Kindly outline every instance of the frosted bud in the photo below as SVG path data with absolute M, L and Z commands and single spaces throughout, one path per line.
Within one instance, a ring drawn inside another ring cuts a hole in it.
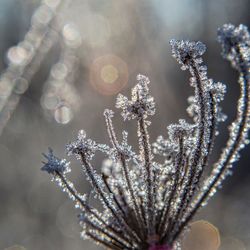
M 70 163 L 65 160 L 67 159 L 60 159 L 55 156 L 54 157 L 53 151 L 50 147 L 48 155 L 44 154 L 43 154 L 44 156 L 47 160 L 47 162 L 43 162 L 44 164 L 44 166 L 40 169 L 43 171 L 45 171 L 49 173 L 50 174 L 54 174 L 57 172 L 61 174 L 66 174 L 64 173 L 70 172 L 70 168 L 69 167 Z
M 226 24 L 219 28 L 218 31 L 218 40 L 219 42 L 222 46 L 222 55 L 223 57 L 228 59 L 236 69 L 238 69 L 241 63 L 241 61 L 238 56 L 239 52 L 238 50 L 241 48 L 248 47 L 250 46 L 250 35 L 247 27 L 243 25 L 242 24 L 237 27 L 231 24 Z
M 77 137 L 77 140 L 66 145 L 66 148 L 69 155 L 73 154 L 78 155 L 82 154 L 87 160 L 91 160 L 93 157 L 95 152 L 98 148 L 98 145 L 93 140 L 89 139 L 86 138 L 86 134 L 84 130 L 80 130 Z
M 198 58 L 205 53 L 206 49 L 206 46 L 201 42 L 195 42 L 179 40 L 172 39 L 170 42 L 170 43 L 172 50 L 172 54 L 175 59 L 176 57 L 177 62 L 181 64 L 181 69 L 184 70 L 188 69 L 190 65 L 190 59 L 194 59 Z
M 176 154 L 176 149 L 177 151 L 176 144 L 173 143 L 167 140 L 166 140 L 161 136 L 159 136 L 156 141 L 157 142 L 153 143 L 153 152 L 156 154 L 161 155 L 167 157 L 171 157 Z
M 220 82 L 216 82 L 218 83 L 214 83 L 212 90 L 211 90 L 217 102 L 219 102 L 223 100 L 226 92 L 226 85 Z
M 105 109 L 103 114 L 105 117 L 109 117 L 110 118 L 114 117 L 114 112 L 113 111 L 109 109 Z
M 128 98 L 120 94 L 117 96 L 116 107 L 122 109 L 122 110 L 121 114 L 125 121 L 126 120 L 135 119 L 135 118 L 139 119 L 143 117 L 146 118 L 155 114 L 155 104 L 154 99 L 153 97 L 149 95 L 149 90 L 148 85 L 150 81 L 147 77 L 142 75 L 138 75 L 137 78 L 138 82 L 136 86 L 132 89 L 131 100 L 128 100 Z
M 179 124 L 172 124 L 168 126 L 168 132 L 170 140 L 174 142 L 179 139 L 181 138 L 188 137 L 192 135 L 196 127 L 196 125 L 194 125 L 187 123 L 184 119 L 180 119 L 179 122 Z

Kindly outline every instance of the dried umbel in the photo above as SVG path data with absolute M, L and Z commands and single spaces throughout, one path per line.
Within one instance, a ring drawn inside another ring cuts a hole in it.
M 207 203 L 208 199 L 214 194 L 225 178 L 230 173 L 233 163 L 239 159 L 239 152 L 248 142 L 250 94 L 249 69 L 250 52 L 249 47 L 250 43 L 249 32 L 245 26 L 224 25 L 218 32 L 218 39 L 222 46 L 224 57 L 228 59 L 239 73 L 239 81 L 241 93 L 238 105 L 236 120 L 231 124 L 229 139 L 218 161 L 212 166 L 208 166 L 208 159 L 212 149 L 217 130 L 218 123 L 225 120 L 225 115 L 221 113 L 220 103 L 223 99 L 226 89 L 224 84 L 215 82 L 207 77 L 207 68 L 203 63 L 202 56 L 207 48 L 200 42 L 195 42 L 171 40 L 173 57 L 180 63 L 183 70 L 189 70 L 191 75 L 190 84 L 194 89 L 194 96 L 189 98 L 190 105 L 187 110 L 193 121 L 190 123 L 182 119 L 176 124 L 168 125 L 168 137 L 159 136 L 155 143 L 151 144 L 148 132 L 150 124 L 149 117 L 155 114 L 155 102 L 149 91 L 149 79 L 141 75 L 137 76 L 138 83 L 132 90 L 132 95 L 131 99 L 119 94 L 117 100 L 116 107 L 120 109 L 124 120 L 136 120 L 138 129 L 137 133 L 139 148 L 139 153 L 135 152 L 127 142 L 128 132 L 122 131 L 122 141 L 118 141 L 112 122 L 114 112 L 110 110 L 105 110 L 104 115 L 111 144 L 109 146 L 97 143 L 87 137 L 84 131 L 80 131 L 76 141 L 67 145 L 67 152 L 76 156 L 80 161 L 88 180 L 92 185 L 96 195 L 103 205 L 103 211 L 99 211 L 88 203 L 88 196 L 79 194 L 73 184 L 65 175 L 69 170 L 69 164 L 64 160 L 59 159 L 53 155 L 52 150 L 46 157 L 48 161 L 42 169 L 53 175 L 54 179 L 76 204 L 81 211 L 79 217 L 82 228 L 82 236 L 111 249 L 131 249 L 170 250 L 179 249 L 179 242 L 180 237 L 198 210 Z M 101 175 L 96 171 L 91 162 L 97 151 L 103 152 L 107 158 L 104 162 Z M 157 163 L 155 155 L 161 155 L 164 161 Z M 209 171 L 208 177 L 204 174 L 206 167 Z

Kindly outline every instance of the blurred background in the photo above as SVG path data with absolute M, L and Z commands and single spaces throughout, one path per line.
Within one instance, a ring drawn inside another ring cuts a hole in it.
M 236 25 L 242 23 L 250 26 L 250 0 L 212 0 L 208 1 L 196 0 L 147 0 L 143 1 L 127 0 L 32 0 L 0 0 L 0 152 L 0 249 L 60 250 L 100 249 L 90 242 L 81 240 L 76 216 L 77 212 L 72 204 L 57 186 L 51 183 L 49 176 L 40 170 L 43 152 L 47 152 L 48 146 L 52 147 L 58 156 L 64 157 L 65 153 L 64 145 L 74 139 L 79 129 L 84 129 L 90 137 L 100 142 L 107 142 L 108 138 L 102 113 L 105 108 L 113 108 L 117 92 L 128 94 L 135 83 L 137 73 L 146 74 L 151 79 L 151 91 L 157 103 L 157 113 L 152 119 L 150 130 L 152 142 L 160 134 L 166 135 L 166 126 L 180 118 L 186 118 L 187 97 L 193 92 L 188 83 L 188 73 L 181 71 L 175 60 L 171 56 L 169 42 L 171 38 L 199 40 L 205 43 L 208 48 L 205 56 L 209 77 L 227 84 L 228 91 L 222 109 L 228 116 L 227 121 L 220 126 L 221 131 L 214 149 L 213 159 L 216 160 L 227 139 L 227 125 L 235 117 L 236 105 L 239 94 L 236 72 L 231 69 L 229 63 L 221 58 L 219 45 L 216 41 L 216 29 L 223 24 L 230 22 Z M 250 249 L 250 193 L 249 148 L 243 152 L 232 177 L 226 180 L 223 187 L 196 218 L 208 221 L 220 231 L 221 243 L 220 250 L 243 250 Z M 71 176 L 80 190 L 87 192 L 90 188 L 80 173 L 79 164 L 71 158 L 73 170 Z M 136 131 L 134 122 L 123 123 L 118 112 L 114 119 L 117 132 L 125 128 L 130 132 L 129 140 L 135 145 Z M 100 166 L 102 160 L 97 158 L 96 167 Z M 200 250 L 213 250 L 209 248 Z

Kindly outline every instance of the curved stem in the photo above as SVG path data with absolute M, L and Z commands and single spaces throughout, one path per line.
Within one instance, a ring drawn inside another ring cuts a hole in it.
M 86 211 L 91 215 L 99 222 L 103 225 L 105 229 L 109 230 L 113 233 L 118 237 L 129 244 L 129 239 L 125 237 L 124 238 L 124 234 L 122 234 L 110 225 L 105 222 L 99 215 L 96 211 L 83 201 L 69 181 L 60 173 L 57 170 L 56 175 L 62 182 L 65 186 L 70 195 L 72 195 L 75 199 L 80 205 L 82 209 L 82 210 Z
M 231 168 L 235 158 L 242 147 L 241 147 L 247 135 L 249 126 L 248 123 L 250 115 L 250 93 L 249 70 L 249 66 L 245 66 L 246 64 L 244 58 L 240 52 L 240 49 L 237 45 L 237 52 L 239 56 L 241 64 L 240 65 L 240 72 L 241 96 L 238 103 L 238 114 L 233 126 L 237 127 L 236 131 L 232 128 L 226 148 L 223 151 L 219 160 L 216 164 L 209 178 L 208 177 L 209 183 L 205 187 L 205 189 L 194 202 L 191 210 L 185 219 L 182 223 L 179 230 L 175 235 L 174 240 L 176 239 L 182 230 L 193 217 L 197 211 L 202 205 L 210 196 L 220 184 L 225 177 L 227 173 L 227 171 Z
M 111 200 L 107 198 L 107 196 L 100 185 L 94 174 L 94 172 L 91 165 L 90 164 L 85 158 L 84 154 L 82 153 L 81 152 L 81 157 L 82 163 L 85 168 L 87 175 L 90 179 L 93 186 L 96 190 L 96 191 L 100 196 L 102 200 L 107 207 L 110 211 L 111 213 L 120 225 L 120 227 L 125 229 L 125 230 L 136 242 L 140 242 L 141 241 L 137 234 L 130 228 L 126 221 L 122 216 L 122 214 L 115 210 L 115 209 L 111 203 Z
M 115 133 L 111 118 L 108 114 L 105 114 L 106 123 L 108 132 L 110 139 L 111 142 L 113 146 L 116 150 L 118 154 L 122 165 L 123 173 L 124 174 L 129 193 L 133 204 L 133 211 L 138 224 L 141 230 L 140 232 L 142 232 L 144 227 L 144 221 L 142 217 L 142 211 L 140 211 L 140 209 L 136 199 L 134 190 L 132 186 L 131 179 L 129 175 L 129 171 L 127 162 L 126 161 L 125 157 L 119 148 L 119 144 Z M 142 233 L 142 238 L 144 238 L 144 236 Z

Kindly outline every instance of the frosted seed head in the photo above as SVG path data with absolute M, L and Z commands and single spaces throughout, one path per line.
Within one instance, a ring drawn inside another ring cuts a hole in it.
M 44 164 L 44 166 L 40 169 L 43 171 L 45 171 L 49 173 L 50 174 L 54 174 L 57 172 L 61 174 L 64 174 L 70 172 L 70 166 L 69 168 L 70 163 L 65 160 L 67 159 L 61 159 L 55 156 L 54 157 L 53 151 L 50 147 L 49 149 L 49 153 L 46 155 L 47 154 L 43 154 L 46 159 L 47 159 L 47 162 L 43 162 Z
M 238 69 L 240 64 L 241 63 L 239 59 L 238 50 L 250 46 L 250 34 L 247 27 L 243 25 L 242 24 L 237 27 L 231 24 L 226 24 L 219 28 L 217 33 L 218 37 L 218 42 L 221 44 L 222 48 L 222 56 L 230 61 L 235 68 Z
M 124 119 L 125 120 L 136 119 L 141 119 L 142 117 L 146 118 L 155 114 L 155 104 L 154 99 L 153 97 L 149 95 L 149 90 L 148 85 L 150 81 L 147 77 L 142 75 L 138 75 L 137 78 L 138 82 L 136 86 L 132 89 L 131 98 L 131 100 L 128 100 L 128 98 L 120 94 L 117 96 L 116 107 L 122 109 L 122 110 L 121 114 Z
M 130 249 L 144 249 L 146 243 L 149 250 L 180 250 L 179 238 L 182 231 L 199 208 L 204 205 L 215 192 L 227 175 L 231 174 L 232 165 L 239 159 L 239 151 L 250 141 L 247 137 L 250 124 L 249 110 L 245 107 L 248 95 L 247 85 L 248 75 L 241 74 L 240 81 L 242 93 L 239 101 L 237 118 L 230 128 L 230 137 L 226 147 L 223 151 L 219 160 L 214 166 L 206 179 L 208 157 L 214 143 L 214 136 L 217 132 L 217 123 L 225 119 L 218 104 L 223 100 L 226 90 L 225 85 L 217 83 L 207 77 L 207 68 L 203 64 L 202 56 L 206 49 L 204 43 L 185 41 L 171 40 L 172 52 L 183 70 L 187 69 L 191 72 L 190 85 L 195 88 L 194 96 L 187 99 L 190 105 L 188 111 L 194 121 L 192 125 L 181 119 L 177 124 L 171 124 L 168 128 L 169 139 L 164 139 L 161 135 L 151 147 L 149 132 L 147 128 L 150 122 L 146 118 L 155 113 L 155 102 L 149 91 L 149 80 L 146 76 L 138 75 L 136 86 L 132 89 L 131 98 L 119 94 L 115 106 L 120 109 L 124 120 L 136 119 L 138 124 L 137 137 L 139 144 L 139 150 L 137 154 L 128 143 L 128 135 L 127 131 L 122 131 L 122 139 L 118 141 L 112 123 L 113 111 L 108 109 L 104 111 L 105 120 L 112 147 L 102 144 L 98 144 L 87 137 L 85 131 L 80 131 L 76 141 L 67 145 L 68 154 L 74 154 L 81 160 L 83 169 L 87 175 L 87 180 L 92 184 L 94 197 L 100 201 L 104 208 L 100 212 L 92 207 L 89 203 L 89 196 L 79 194 L 72 184 L 65 176 L 60 176 L 59 172 L 63 174 L 67 172 L 69 163 L 54 156 L 51 149 L 46 157 L 47 161 L 41 169 L 53 175 L 53 179 L 74 202 L 77 208 L 83 212 L 79 217 L 83 237 L 96 239 L 101 243 L 108 243 L 109 248 Z M 249 55 L 249 33 L 244 26 L 235 27 L 231 25 L 222 27 L 219 36 L 219 40 L 223 46 L 225 54 L 236 66 L 240 63 L 246 63 L 247 67 L 241 67 L 241 73 L 248 73 Z M 109 158 L 103 161 L 101 173 L 87 161 L 94 157 L 95 151 L 102 151 Z M 154 157 L 150 149 L 164 157 Z M 171 228 L 166 230 L 170 222 Z M 159 163 L 158 158 L 164 163 Z
M 132 152 L 132 147 L 126 143 L 127 144 L 121 144 L 119 147 L 119 152 L 124 156 L 126 160 L 129 160 L 135 157 L 135 155 L 133 151 Z
M 121 114 L 124 120 L 129 120 L 133 118 L 132 111 L 131 113 L 132 109 L 131 104 L 132 104 L 131 101 L 128 100 L 128 98 L 121 94 L 118 94 L 116 102 L 116 108 L 120 109 L 122 110 Z
M 217 102 L 219 102 L 223 100 L 226 92 L 226 85 L 220 82 L 216 82 L 218 83 L 214 83 L 212 88 L 211 91 Z
M 150 82 L 149 78 L 141 74 L 138 74 L 137 77 L 137 82 L 138 80 L 141 84 L 142 85 L 148 85 Z
M 113 118 L 114 116 L 114 112 L 113 111 L 109 109 L 105 109 L 103 115 L 106 117 Z
M 153 153 L 159 155 L 166 157 L 170 157 L 172 158 L 177 152 L 177 148 L 176 144 L 175 144 L 168 140 L 166 140 L 161 136 L 159 136 L 156 141 L 152 146 L 153 146 Z
M 200 41 L 196 42 L 187 41 L 171 39 L 170 43 L 172 50 L 172 55 L 175 59 L 176 57 L 177 62 L 181 64 L 181 69 L 184 70 L 188 69 L 189 68 L 190 60 L 192 59 L 196 59 L 200 58 L 200 56 L 204 54 L 206 50 L 206 46 L 201 42 Z
M 242 24 L 237 27 L 231 24 L 226 24 L 219 28 L 217 33 L 218 37 L 218 41 L 222 44 L 223 54 L 225 56 L 227 56 L 227 54 L 231 53 L 232 47 L 236 46 L 238 44 L 245 44 L 249 46 L 250 44 L 250 35 L 247 27 L 243 25 Z
M 116 108 L 120 108 L 122 109 L 126 107 L 127 106 L 128 98 L 121 94 L 118 94 L 116 101 Z
M 179 122 L 179 124 L 172 124 L 168 126 L 168 131 L 169 137 L 172 142 L 174 142 L 179 139 L 182 138 L 188 137 L 192 135 L 197 126 L 198 125 L 194 125 L 187 123 L 184 119 L 180 119 Z
M 80 130 L 77 137 L 77 140 L 66 145 L 66 149 L 68 153 L 68 155 L 72 155 L 73 154 L 79 156 L 79 155 L 83 155 L 87 160 L 91 160 L 93 157 L 95 152 L 98 148 L 98 145 L 93 140 L 89 139 L 86 138 L 86 134 L 84 130 Z

